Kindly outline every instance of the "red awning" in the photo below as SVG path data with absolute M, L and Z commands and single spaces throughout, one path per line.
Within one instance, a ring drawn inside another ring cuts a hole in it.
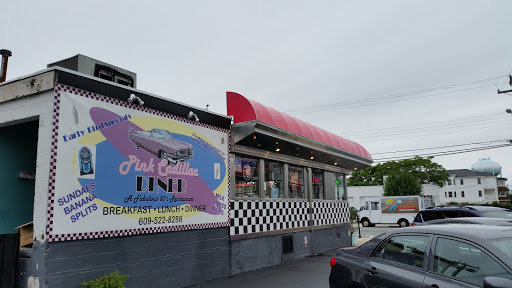
M 339 136 L 281 112 L 269 107 L 263 105 L 253 100 L 246 99 L 245 97 L 237 93 L 231 92 L 227 92 L 227 114 L 234 117 L 234 124 L 256 120 L 281 129 L 306 137 L 342 150 L 347 151 L 371 160 L 372 158 L 368 151 L 359 144 L 353 141 L 345 139 Z

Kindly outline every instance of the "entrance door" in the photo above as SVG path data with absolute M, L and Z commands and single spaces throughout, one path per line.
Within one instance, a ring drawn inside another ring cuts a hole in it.
M 9 126 L 0 127 L 0 175 L 2 175 L 2 189 L 0 189 L 0 223 L 0 234 L 10 234 L 18 232 L 14 229 L 33 220 L 33 210 L 35 190 L 35 179 L 38 133 L 38 120 Z

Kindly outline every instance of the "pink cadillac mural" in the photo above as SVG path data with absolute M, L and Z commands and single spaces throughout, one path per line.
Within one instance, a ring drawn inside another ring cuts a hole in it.
M 57 93 L 56 109 L 59 119 L 55 126 L 57 140 L 54 149 L 56 156 L 54 184 L 50 196 L 48 239 L 52 241 L 158 232 L 163 231 L 229 226 L 228 216 L 229 190 L 228 155 L 229 131 L 163 113 L 129 103 L 82 91 L 72 92 L 65 87 Z
M 193 147 L 191 144 L 176 140 L 172 136 L 171 132 L 163 129 L 152 129 L 149 131 L 135 131 L 134 129 L 130 129 L 129 138 L 135 145 L 136 150 L 137 149 L 141 148 L 145 150 L 149 153 L 158 157 L 159 159 L 168 161 L 168 163 L 175 164 L 178 162 L 183 162 L 193 158 Z

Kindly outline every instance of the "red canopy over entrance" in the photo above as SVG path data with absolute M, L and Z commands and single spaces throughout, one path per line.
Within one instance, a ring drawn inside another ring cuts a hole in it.
M 259 121 L 267 124 L 308 138 L 363 157 L 372 160 L 371 156 L 366 149 L 356 142 L 348 140 L 322 129 L 269 107 L 263 105 L 253 100 L 246 99 L 245 97 L 237 93 L 231 92 L 227 92 L 227 114 L 234 116 L 234 124 L 251 121 Z

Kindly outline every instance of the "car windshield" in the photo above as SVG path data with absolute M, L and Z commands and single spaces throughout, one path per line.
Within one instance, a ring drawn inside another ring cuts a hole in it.
M 506 210 L 499 210 L 495 211 L 491 211 L 481 212 L 485 218 L 486 217 L 500 218 L 507 219 L 512 219 L 512 211 Z
M 505 238 L 503 239 L 498 239 L 491 242 L 491 243 L 499 249 L 506 255 L 511 258 L 512 258 L 512 238 Z
M 168 138 L 172 138 L 172 137 L 169 131 L 158 129 L 156 129 L 153 131 L 156 138 L 161 138 L 159 139 Z

